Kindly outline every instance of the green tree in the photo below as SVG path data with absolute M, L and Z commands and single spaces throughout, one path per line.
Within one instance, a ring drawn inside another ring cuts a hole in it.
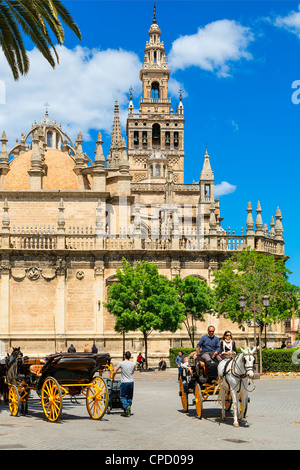
M 184 319 L 183 313 L 183 307 L 177 298 L 176 291 L 167 278 L 158 272 L 158 267 L 145 261 L 139 262 L 134 267 L 124 259 L 122 261 L 122 269 L 117 269 L 116 275 L 119 281 L 108 287 L 108 301 L 104 304 L 108 311 L 115 316 L 115 330 L 121 333 L 139 330 L 142 332 L 145 344 L 145 350 L 146 366 L 148 366 L 148 337 L 154 330 L 162 332 L 167 331 L 175 332 L 177 329 L 181 328 L 181 324 Z
M 69 12 L 59 0 L 23 0 L 19 1 L 11 0 L 0 0 L 0 44 L 13 74 L 14 79 L 18 80 L 20 76 L 28 73 L 30 65 L 28 55 L 26 51 L 22 35 L 23 32 L 34 44 L 54 69 L 56 63 L 55 59 L 59 62 L 59 57 L 54 45 L 51 34 L 58 44 L 63 44 L 65 39 L 63 24 L 73 31 L 80 40 L 81 34 L 79 28 Z M 54 52 L 55 58 L 53 56 L 51 50 Z
M 171 281 L 176 290 L 178 297 L 178 299 L 184 308 L 184 320 L 183 322 L 187 330 L 193 349 L 195 346 L 196 324 L 197 321 L 204 321 L 204 315 L 213 312 L 215 307 L 214 294 L 211 288 L 207 285 L 205 281 L 191 275 L 183 279 L 177 276 Z
M 274 255 L 268 255 L 257 253 L 255 250 L 245 249 L 233 255 L 233 256 L 224 262 L 220 270 L 214 272 L 214 290 L 216 298 L 216 308 L 219 314 L 242 326 L 246 319 L 259 321 L 259 344 L 261 348 L 261 334 L 265 325 L 277 323 L 291 317 L 298 307 L 297 296 L 299 288 L 293 285 L 288 282 L 288 275 L 292 273 L 286 268 L 284 259 L 276 259 Z M 269 298 L 269 307 L 266 309 L 263 305 L 263 298 L 266 294 Z M 239 299 L 241 296 L 245 297 L 246 304 L 244 308 L 240 307 Z

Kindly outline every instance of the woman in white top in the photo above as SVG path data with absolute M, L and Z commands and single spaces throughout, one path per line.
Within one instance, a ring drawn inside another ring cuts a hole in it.
M 220 343 L 220 355 L 224 358 L 229 358 L 235 356 L 237 352 L 236 350 L 236 346 L 235 341 L 232 340 L 232 335 L 230 331 L 225 331 L 222 341 Z

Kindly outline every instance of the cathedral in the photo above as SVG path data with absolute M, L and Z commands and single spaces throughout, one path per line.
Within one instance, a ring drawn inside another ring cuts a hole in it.
M 117 280 L 115 271 L 120 265 L 123 257 L 133 264 L 142 260 L 157 263 L 160 273 L 168 277 L 193 275 L 204 280 L 211 286 L 214 271 L 233 253 L 246 247 L 254 248 L 259 252 L 284 256 L 284 244 L 281 212 L 278 208 L 268 227 L 262 220 L 260 202 L 252 208 L 250 201 L 245 211 L 245 228 L 240 234 L 222 228 L 219 200 L 214 195 L 214 175 L 209 154 L 205 153 L 199 182 L 186 183 L 184 179 L 184 142 L 185 120 L 184 105 L 181 93 L 178 108 L 174 110 L 168 92 L 170 72 L 160 30 L 154 14 L 140 74 L 142 91 L 139 108 L 135 110 L 131 92 L 129 97 L 126 136 L 122 136 L 118 102 L 115 102 L 109 155 L 104 157 L 101 131 L 98 136 L 93 158 L 85 153 L 81 131 L 74 143 L 58 123 L 51 119 L 47 110 L 44 118 L 36 123 L 11 148 L 3 131 L 1 140 L 0 169 L 0 342 L 6 353 L 13 346 L 21 347 L 22 353 L 32 356 L 44 356 L 52 352 L 66 351 L 71 343 L 81 352 L 86 343 L 95 343 L 99 351 L 108 351 L 116 361 L 122 356 L 123 338 L 114 329 L 114 318 L 104 307 L 108 286 Z M 191 343 L 184 328 L 174 333 L 151 333 L 148 344 L 149 362 L 156 364 L 161 356 L 168 357 L 170 347 L 189 347 Z M 197 326 L 197 336 L 204 334 L 209 324 L 214 323 L 218 337 L 229 327 L 240 346 L 246 345 L 254 333 L 247 325 L 243 331 L 226 320 L 209 315 L 206 321 Z M 126 348 L 134 352 L 144 351 L 142 333 L 132 332 L 125 335 Z M 284 336 L 283 326 L 269 327 L 268 337 L 277 345 Z

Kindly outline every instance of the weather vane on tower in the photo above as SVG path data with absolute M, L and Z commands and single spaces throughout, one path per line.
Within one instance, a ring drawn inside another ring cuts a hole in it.
M 157 23 L 156 16 L 156 0 L 154 3 L 153 19 L 153 24 L 156 24 Z

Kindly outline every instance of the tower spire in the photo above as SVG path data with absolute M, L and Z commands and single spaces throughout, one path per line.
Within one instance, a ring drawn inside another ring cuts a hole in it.
M 120 121 L 119 112 L 119 105 L 117 100 L 116 100 L 114 108 L 114 119 L 112 132 L 111 141 L 111 150 L 114 149 L 118 149 L 122 143 L 122 137 Z
M 154 3 L 153 18 L 153 24 L 157 24 L 156 13 L 156 0 Z
M 114 108 L 114 119 L 111 140 L 110 153 L 107 159 L 107 168 L 111 169 L 115 169 L 119 168 L 119 165 L 122 154 L 124 143 L 122 137 L 121 127 L 119 113 L 119 105 L 117 99 Z

